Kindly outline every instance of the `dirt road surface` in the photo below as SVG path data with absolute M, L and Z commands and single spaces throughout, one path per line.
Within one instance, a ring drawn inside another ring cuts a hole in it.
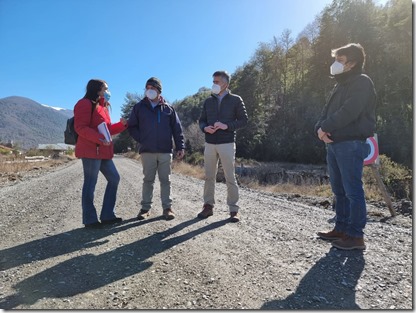
M 205 220 L 195 218 L 202 206 L 203 181 L 176 174 L 172 174 L 173 203 L 176 219 L 169 221 L 162 219 L 158 179 L 155 184 L 154 201 L 151 219 L 140 221 L 135 219 L 139 209 L 142 179 L 142 170 L 140 162 L 117 156 L 114 160 L 121 176 L 116 211 L 124 220 L 122 224 L 102 229 L 85 229 L 81 222 L 82 163 L 78 159 L 46 173 L 0 189 L 0 309 L 268 309 L 275 310 L 306 309 L 413 309 L 412 246 L 412 218 L 399 215 L 391 219 L 387 208 L 368 218 L 366 230 L 367 250 L 345 252 L 331 247 L 330 243 L 317 238 L 315 234 L 320 230 L 330 230 L 333 226 L 331 211 L 244 188 L 241 189 L 240 200 L 242 219 L 240 223 L 227 223 L 226 184 L 218 183 L 216 189 L 217 204 L 213 216 Z M 105 184 L 104 178 L 100 175 L 96 190 L 96 205 L 100 210 Z

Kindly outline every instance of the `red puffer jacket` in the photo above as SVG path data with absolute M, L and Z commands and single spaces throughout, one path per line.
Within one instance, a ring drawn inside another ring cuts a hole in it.
M 111 135 L 117 134 L 128 128 L 120 122 L 112 124 L 108 110 L 104 105 L 104 99 L 100 99 L 99 103 L 92 113 L 92 103 L 89 99 L 83 98 L 77 102 L 74 108 L 74 123 L 75 131 L 79 134 L 75 148 L 75 154 L 77 158 L 108 159 L 112 159 L 114 154 L 113 149 L 113 143 L 107 146 L 103 145 L 100 139 L 104 139 L 104 135 L 99 133 L 97 127 L 100 123 L 105 122 Z

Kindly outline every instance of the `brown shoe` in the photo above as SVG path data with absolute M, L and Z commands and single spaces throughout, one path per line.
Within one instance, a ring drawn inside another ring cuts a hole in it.
M 204 218 L 202 219 L 208 218 L 208 217 L 213 215 L 213 206 L 209 204 L 204 204 L 203 206 L 203 210 L 196 216 L 199 218 Z
M 141 209 L 137 217 L 137 220 L 143 220 L 149 217 L 150 217 L 150 215 L 149 210 L 145 210 Z
M 352 237 L 347 235 L 340 239 L 336 240 L 332 242 L 332 246 L 333 246 L 339 249 L 346 250 L 362 250 L 366 249 L 366 247 L 364 243 L 364 239 L 362 238 L 356 237 Z
M 230 212 L 230 222 L 239 222 L 240 220 L 240 216 L 238 212 Z
M 168 208 L 168 209 L 163 210 L 163 216 L 164 216 L 166 220 L 171 220 L 175 218 L 175 216 L 172 210 L 170 209 L 172 208 Z
M 334 240 L 341 239 L 346 235 L 344 234 L 346 233 L 337 231 L 334 229 L 328 232 L 318 232 L 317 235 L 321 238 L 327 240 Z

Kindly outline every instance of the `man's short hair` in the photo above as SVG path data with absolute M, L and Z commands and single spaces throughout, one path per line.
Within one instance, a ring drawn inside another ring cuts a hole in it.
M 356 63 L 355 68 L 363 69 L 365 64 L 365 52 L 363 47 L 358 43 L 351 43 L 336 49 L 331 50 L 331 55 L 332 57 L 341 56 L 346 56 L 348 62 L 349 61 L 355 61 Z
M 228 85 L 230 82 L 230 74 L 226 71 L 217 71 L 211 76 L 215 77 L 216 76 L 220 76 Z

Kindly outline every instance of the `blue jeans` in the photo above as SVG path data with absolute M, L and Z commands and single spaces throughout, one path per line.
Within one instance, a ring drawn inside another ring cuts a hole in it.
M 86 158 L 82 158 L 84 173 L 84 182 L 82 192 L 82 212 L 83 210 L 82 218 L 83 224 L 89 224 L 98 222 L 97 213 L 94 203 L 94 194 L 99 172 L 103 174 L 107 181 L 100 218 L 101 221 L 110 220 L 116 218 L 114 210 L 115 208 L 116 196 L 120 177 L 116 168 L 112 160 L 106 160 Z
M 366 217 L 367 213 L 362 179 L 363 169 L 363 162 L 370 151 L 370 147 L 366 142 L 357 140 L 328 144 L 327 147 L 327 161 L 330 180 L 332 190 L 335 196 L 335 203 L 336 219 L 335 230 L 346 233 L 349 236 L 362 238 L 364 234 L 363 230 L 366 224 Z

